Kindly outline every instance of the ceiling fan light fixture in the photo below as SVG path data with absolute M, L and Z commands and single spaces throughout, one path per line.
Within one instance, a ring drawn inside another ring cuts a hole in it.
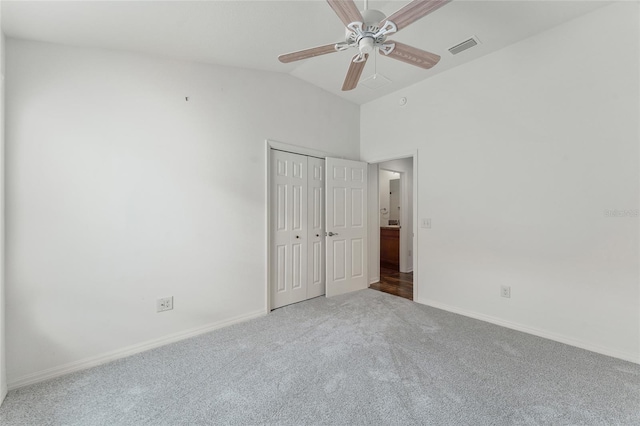
M 369 53 L 373 50 L 374 46 L 374 39 L 370 37 L 364 37 L 359 40 L 358 44 L 359 50 L 362 54 Z

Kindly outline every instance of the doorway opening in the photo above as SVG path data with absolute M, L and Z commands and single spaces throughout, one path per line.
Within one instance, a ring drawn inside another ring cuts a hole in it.
M 373 238 L 378 240 L 377 249 L 370 260 L 377 266 L 377 271 L 373 271 L 370 288 L 405 298 L 414 301 L 414 267 L 413 263 L 414 235 L 413 199 L 414 195 L 413 169 L 414 163 L 414 157 L 407 157 L 374 164 L 377 180 L 372 179 L 369 183 L 375 183 L 377 187 L 375 191 L 371 191 L 370 195 L 376 195 L 377 203 L 372 203 L 377 209 L 377 218 L 372 217 L 376 227 L 370 229 Z

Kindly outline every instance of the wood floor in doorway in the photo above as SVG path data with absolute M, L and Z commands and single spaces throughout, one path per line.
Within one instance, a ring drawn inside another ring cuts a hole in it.
M 380 281 L 376 283 L 371 284 L 370 288 L 408 299 L 413 301 L 413 273 L 404 273 L 394 270 L 381 267 L 380 270 Z

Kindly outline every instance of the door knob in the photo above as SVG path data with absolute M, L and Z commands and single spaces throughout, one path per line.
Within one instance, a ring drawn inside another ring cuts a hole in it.
M 329 236 L 339 235 L 338 234 L 338 233 L 329 232 L 328 235 Z

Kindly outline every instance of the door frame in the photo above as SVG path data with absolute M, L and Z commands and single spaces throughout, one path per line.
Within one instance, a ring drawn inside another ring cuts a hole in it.
M 265 203 L 266 207 L 265 220 L 265 228 L 266 228 L 264 245 L 266 253 L 265 260 L 266 264 L 265 311 L 268 314 L 271 310 L 271 251 L 270 249 L 271 235 L 271 153 L 272 149 L 302 155 L 324 159 L 329 157 L 349 159 L 342 156 L 336 155 L 332 153 L 285 143 L 269 139 L 265 139 L 265 192 Z
M 412 150 L 381 157 L 368 158 L 361 160 L 376 166 L 376 178 L 379 182 L 379 164 L 384 162 L 409 158 L 413 158 L 412 198 L 412 205 L 413 216 L 412 220 L 413 228 L 412 260 L 413 272 L 413 301 L 419 301 L 418 279 L 419 275 L 418 249 L 419 243 L 419 230 L 418 225 L 419 221 L 418 214 L 418 150 Z M 379 238 L 380 219 L 379 208 L 379 194 L 378 183 L 375 197 L 376 203 L 369 202 L 369 208 L 373 210 L 375 205 L 375 211 L 369 211 L 370 217 L 375 214 L 377 218 L 374 223 L 369 225 L 369 241 L 372 241 L 373 233 L 377 232 Z M 370 244 L 370 259 L 377 259 L 378 269 L 379 270 L 380 247 L 378 239 L 378 245 Z M 373 230 L 374 224 L 376 228 Z

